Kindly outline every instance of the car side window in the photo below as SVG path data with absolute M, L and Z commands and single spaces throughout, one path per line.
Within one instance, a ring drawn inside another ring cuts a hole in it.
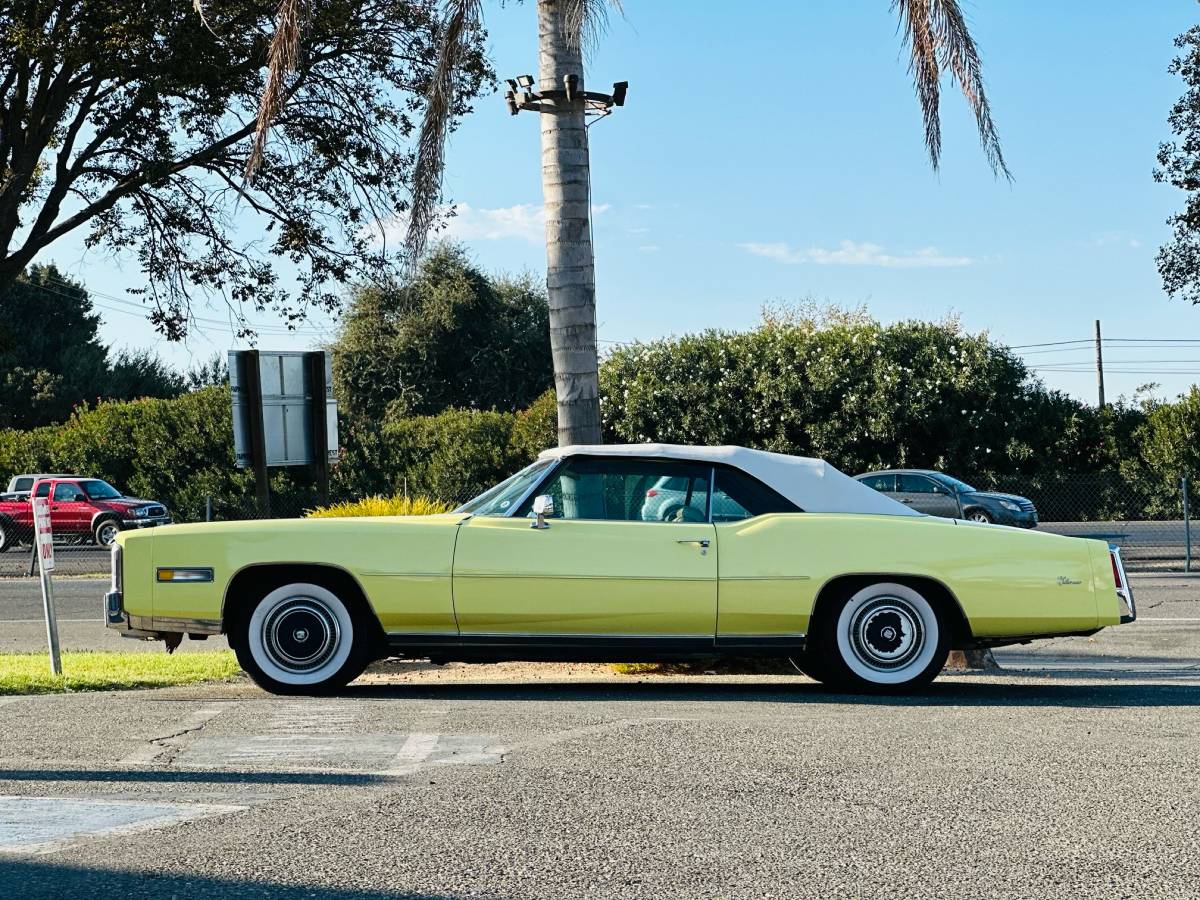
M 61 482 L 54 485 L 53 496 L 52 498 L 54 502 L 74 502 L 77 496 L 81 493 L 75 484 Z
M 27 492 L 33 487 L 33 479 L 28 477 L 15 479 L 13 487 L 14 492 Z
M 859 479 L 862 483 L 875 490 L 880 492 L 889 493 L 895 492 L 896 488 L 896 476 L 893 474 L 882 474 Z
M 47 481 L 43 481 L 38 484 L 35 494 L 36 497 L 48 497 L 49 495 L 51 483 Z
M 552 518 L 567 519 L 656 522 L 707 522 L 709 467 L 700 463 L 614 458 L 575 457 L 565 461 L 535 494 L 551 496 L 555 505 Z M 529 497 L 518 512 L 518 516 L 530 516 L 533 497 Z
M 727 522 L 738 521 L 769 513 L 802 511 L 799 507 L 766 485 L 745 473 L 731 469 L 716 467 L 712 509 L 713 522 Z
M 911 474 L 899 474 L 898 479 L 898 490 L 902 493 L 918 493 L 933 494 L 938 492 L 936 484 L 933 480 L 921 475 Z

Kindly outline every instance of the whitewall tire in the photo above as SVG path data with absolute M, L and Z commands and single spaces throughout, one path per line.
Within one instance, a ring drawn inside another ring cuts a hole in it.
M 317 584 L 298 582 L 278 587 L 266 594 L 240 624 L 235 645 L 240 664 L 256 683 L 270 692 L 282 694 L 317 693 L 342 687 L 360 674 L 369 660 L 367 650 L 370 642 L 363 623 L 357 621 L 351 607 L 330 589 Z
M 856 588 L 826 612 L 815 629 L 813 651 L 817 654 L 829 682 L 853 689 L 885 692 L 906 690 L 929 684 L 942 668 L 949 649 L 948 629 L 935 608 L 923 594 L 909 585 L 883 581 Z

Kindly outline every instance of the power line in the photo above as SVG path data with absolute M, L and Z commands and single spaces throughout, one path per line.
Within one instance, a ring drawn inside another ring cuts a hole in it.
M 62 287 L 78 290 L 82 289 L 88 296 L 93 306 L 112 312 L 118 312 L 143 317 L 151 310 L 144 304 L 118 297 L 88 288 L 79 286 L 52 276 L 47 276 L 46 280 Z M 270 336 L 284 336 L 289 335 L 326 337 L 330 336 L 330 329 L 321 327 L 301 328 L 289 328 L 286 324 L 276 323 L 253 323 L 237 315 L 238 319 L 246 329 Z M 191 315 L 188 320 L 198 325 L 236 335 L 239 329 L 234 327 L 233 322 L 209 317 Z M 50 284 L 42 283 L 34 286 L 68 299 L 72 296 L 64 291 L 56 289 Z M 91 298 L 101 297 L 113 303 L 120 304 L 120 307 L 112 307 Z

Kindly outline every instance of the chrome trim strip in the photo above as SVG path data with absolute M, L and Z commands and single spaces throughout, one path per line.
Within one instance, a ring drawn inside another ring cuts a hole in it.
M 406 572 L 379 570 L 363 570 L 359 569 L 358 574 L 363 577 L 400 577 L 423 578 L 451 578 L 451 571 L 439 572 Z
M 717 577 L 686 577 L 643 575 L 596 575 L 527 573 L 468 573 L 454 572 L 454 578 L 518 579 L 600 581 L 618 581 L 627 582 L 650 581 L 713 583 L 717 582 Z
M 460 633 L 450 632 L 386 632 L 387 638 L 434 639 L 450 639 L 502 638 L 552 640 L 568 639 L 613 640 L 648 639 L 712 640 L 715 636 L 711 633 L 615 633 L 565 632 L 481 632 L 469 631 Z
M 720 581 L 796 581 L 811 580 L 812 576 L 806 575 L 747 575 L 745 576 L 720 576 Z

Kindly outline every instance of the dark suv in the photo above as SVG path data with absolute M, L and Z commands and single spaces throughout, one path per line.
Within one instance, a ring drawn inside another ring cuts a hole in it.
M 950 476 L 932 470 L 896 469 L 856 475 L 856 479 L 888 496 L 917 510 L 931 515 L 1027 528 L 1037 527 L 1038 518 L 1035 506 L 1029 499 L 1016 495 L 976 490 L 971 486 Z

